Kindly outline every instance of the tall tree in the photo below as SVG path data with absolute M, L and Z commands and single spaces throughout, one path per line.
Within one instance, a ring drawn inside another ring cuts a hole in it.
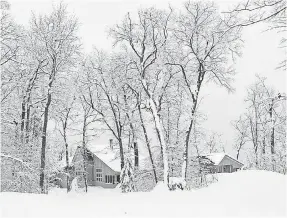
M 101 52 L 95 50 L 94 54 L 90 55 L 92 56 L 87 59 L 84 69 L 85 74 L 84 83 L 86 84 L 87 90 L 86 95 L 83 96 L 86 103 L 90 105 L 92 109 L 100 115 L 100 120 L 102 124 L 104 124 L 116 139 L 118 143 L 121 162 L 121 169 L 125 168 L 124 167 L 124 161 L 125 145 L 124 147 L 125 130 L 129 123 L 125 111 L 126 106 L 124 100 L 124 95 L 122 87 L 123 87 L 119 75 L 117 75 L 117 70 L 121 71 L 116 67 L 112 63 L 110 57 Z
M 242 146 L 237 147 L 245 150 L 251 160 L 251 164 L 257 168 L 286 173 L 286 168 L 280 164 L 285 162 L 281 160 L 284 155 L 282 155 L 286 150 L 286 140 L 281 139 L 286 133 L 286 131 L 282 131 L 282 125 L 285 125 L 286 119 L 286 111 L 284 111 L 286 103 L 286 98 L 284 93 L 276 94 L 274 89 L 266 85 L 265 79 L 257 76 L 257 81 L 248 88 L 247 92 L 247 96 L 245 100 L 248 106 L 245 113 L 242 116 L 241 121 L 244 122 L 236 126 L 239 128 L 240 132 L 239 142 L 245 145 L 243 149 Z M 252 149 L 251 152 L 248 148 L 251 144 Z
M 50 15 L 40 16 L 33 16 L 31 23 L 31 31 L 36 39 L 35 45 L 35 49 L 39 50 L 42 56 L 48 61 L 48 65 L 43 70 L 47 76 L 46 81 L 46 102 L 44 106 L 44 114 L 42 131 L 41 150 L 41 165 L 40 182 L 41 192 L 45 194 L 45 173 L 46 155 L 47 133 L 47 129 L 49 118 L 49 111 L 52 100 L 54 86 L 57 79 L 61 74 L 67 74 L 74 65 L 76 56 L 77 56 L 80 48 L 79 39 L 76 34 L 78 24 L 76 19 L 72 16 L 69 15 L 65 6 L 61 4 L 56 9 L 55 7 Z
M 187 179 L 187 172 L 189 156 L 189 145 L 191 133 L 194 121 L 194 116 L 196 112 L 199 100 L 199 95 L 204 83 L 210 81 L 216 83 L 232 92 L 231 82 L 233 77 L 234 71 L 232 67 L 233 62 L 230 60 L 240 53 L 241 41 L 241 28 L 237 27 L 229 28 L 236 21 L 234 17 L 228 16 L 223 17 L 219 13 L 217 8 L 213 3 L 205 2 L 188 2 L 184 4 L 184 11 L 175 17 L 175 24 L 172 30 L 172 35 L 176 42 L 172 50 L 170 50 L 169 61 L 167 64 L 177 68 L 181 71 L 183 83 L 187 94 L 191 100 L 190 107 L 190 119 L 185 138 L 185 146 L 184 161 L 182 165 L 183 171 L 182 178 Z
M 235 147 L 236 149 L 236 158 L 238 161 L 240 153 L 244 145 L 248 140 L 248 124 L 247 120 L 243 120 L 245 119 L 241 116 L 238 120 L 232 122 L 232 125 L 233 127 L 236 131 Z
M 164 72 L 161 74 L 156 74 L 156 72 L 162 72 L 162 69 L 158 68 L 158 64 L 162 50 L 166 43 L 168 35 L 168 31 L 167 31 L 171 13 L 166 13 L 163 11 L 157 10 L 153 8 L 138 11 L 138 22 L 131 18 L 130 14 L 126 15 L 122 23 L 111 29 L 111 34 L 115 41 L 115 44 L 122 44 L 128 46 L 127 54 L 130 54 L 131 60 L 131 64 L 135 72 L 147 97 L 148 106 L 152 113 L 159 142 L 161 146 L 164 170 L 164 183 L 168 185 L 168 176 L 169 170 L 167 154 L 167 146 L 165 137 L 161 118 L 159 112 L 159 98 L 158 93 L 154 92 L 154 87 L 161 82 L 161 79 L 165 76 Z

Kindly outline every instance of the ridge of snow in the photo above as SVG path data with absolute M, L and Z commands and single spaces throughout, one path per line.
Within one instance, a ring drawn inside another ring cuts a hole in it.
M 8 192 L 4 192 L 0 193 L 0 209 L 2 217 L 90 217 L 96 215 L 98 217 L 191 217 L 246 216 L 250 217 L 257 216 L 286 216 L 286 206 L 287 202 L 286 197 L 286 175 L 273 172 L 254 170 L 242 170 L 234 173 L 218 174 L 218 182 L 212 184 L 204 188 L 188 191 L 168 191 L 165 184 L 160 181 L 154 191 L 148 192 L 121 193 L 119 188 L 113 189 L 107 189 L 95 187 L 89 187 L 87 193 L 66 193 L 66 189 L 58 189 L 51 191 L 48 195 Z

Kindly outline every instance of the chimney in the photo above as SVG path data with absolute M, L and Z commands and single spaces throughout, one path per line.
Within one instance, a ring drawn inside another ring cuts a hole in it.
M 134 159 L 135 157 L 134 161 L 135 159 L 134 165 L 136 169 L 139 165 L 138 149 L 138 147 L 137 142 L 134 142 Z
M 110 149 L 113 150 L 113 139 L 109 139 Z

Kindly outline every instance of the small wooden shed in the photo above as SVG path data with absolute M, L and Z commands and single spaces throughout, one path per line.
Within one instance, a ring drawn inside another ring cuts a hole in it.
M 231 156 L 224 153 L 211 153 L 209 154 L 204 155 L 204 156 L 211 160 L 214 164 L 215 170 L 217 173 L 231 173 L 236 171 L 240 169 L 244 166 L 244 164 L 233 158 Z

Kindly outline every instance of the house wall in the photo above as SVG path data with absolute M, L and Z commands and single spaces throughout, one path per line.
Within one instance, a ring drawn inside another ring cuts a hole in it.
M 236 168 L 237 169 L 239 169 L 244 165 L 242 164 L 241 164 L 231 158 L 227 156 L 225 156 L 221 162 L 217 165 L 217 172 L 223 172 L 223 166 L 227 165 L 231 166 L 231 172 L 234 172 Z
M 93 163 L 90 164 L 88 168 L 89 178 L 88 184 L 92 186 L 100 186 L 106 188 L 115 188 L 117 185 L 118 184 L 117 179 L 117 175 L 120 175 L 120 173 L 113 170 L 100 159 L 98 157 L 94 155 L 94 159 Z M 106 183 L 105 181 L 105 177 L 106 175 L 109 176 L 114 176 L 114 178 L 115 184 Z M 97 174 L 101 174 L 95 170 L 102 169 L 102 181 L 97 181 L 96 176 Z

